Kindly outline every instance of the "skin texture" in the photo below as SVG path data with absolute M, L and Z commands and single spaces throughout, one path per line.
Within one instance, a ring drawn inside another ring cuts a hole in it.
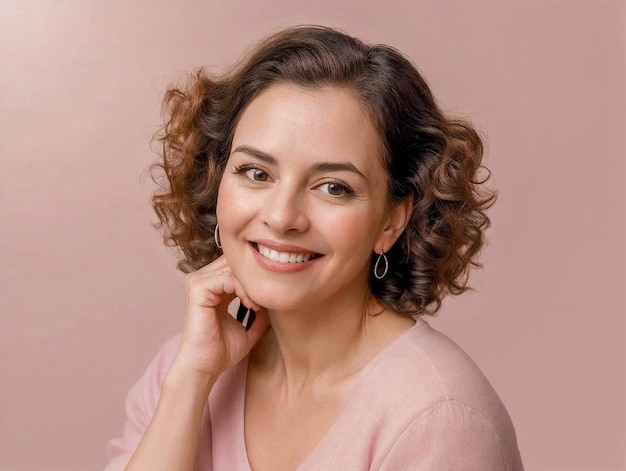
M 247 453 L 253 470 L 295 469 L 321 439 L 342 411 L 355 377 L 368 360 L 414 323 L 389 309 L 369 295 L 368 274 L 371 255 L 389 249 L 405 227 L 412 201 L 392 206 L 386 200 L 387 177 L 380 161 L 380 141 L 363 105 L 346 91 L 334 88 L 309 89 L 283 83 L 264 90 L 243 111 L 235 131 L 231 153 L 219 188 L 218 217 L 224 256 L 187 277 L 187 311 L 180 348 L 164 383 L 156 414 L 126 470 L 192 470 L 204 405 L 218 376 L 251 352 L 246 389 L 245 428 Z M 249 332 L 228 314 L 226 308 L 236 295 L 258 315 Z M 263 246 L 285 253 L 282 260 L 272 260 L 261 254 L 269 255 Z M 293 255 L 311 259 L 300 263 L 286 263 L 287 251 Z
M 346 92 L 329 89 L 305 89 L 294 86 L 281 85 L 271 87 L 259 95 L 242 114 L 234 136 L 231 155 L 220 186 L 218 202 L 218 217 L 224 252 L 236 275 L 254 300 L 269 309 L 285 311 L 319 310 L 320 306 L 337 306 L 366 294 L 369 261 L 372 251 L 388 250 L 394 238 L 386 213 L 386 176 L 379 157 L 381 151 L 378 137 L 363 107 Z M 261 240 L 291 245 L 323 255 L 311 262 L 311 267 L 296 273 L 271 272 L 257 263 L 250 243 Z M 351 165 L 360 173 L 350 170 L 317 170 L 322 164 L 335 165 Z M 261 159 L 252 152 L 262 153 L 275 160 L 271 163 Z M 350 187 L 355 194 L 340 193 L 338 185 Z M 236 170 L 250 168 L 241 174 Z

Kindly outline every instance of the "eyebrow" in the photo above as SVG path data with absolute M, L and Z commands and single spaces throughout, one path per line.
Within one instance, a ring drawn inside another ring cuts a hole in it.
M 365 175 L 353 164 L 349 162 L 319 162 L 312 166 L 313 170 L 318 171 L 348 171 L 356 174 L 365 179 L 366 179 Z M 258 159 L 270 165 L 277 165 L 278 163 L 277 159 L 271 155 L 258 149 L 244 145 L 236 147 L 232 152 L 233 154 L 238 152 L 243 153 Z

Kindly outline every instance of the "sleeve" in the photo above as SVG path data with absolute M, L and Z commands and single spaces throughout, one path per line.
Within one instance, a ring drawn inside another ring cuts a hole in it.
M 161 349 L 141 377 L 132 387 L 127 395 L 125 406 L 126 419 L 122 435 L 111 440 L 107 448 L 109 461 L 103 471 L 123 471 L 139 443 L 152 418 L 157 406 L 163 380 L 175 356 L 180 340 L 180 334 L 167 342 Z
M 508 471 L 513 469 L 513 463 L 508 461 L 502 442 L 495 426 L 481 413 L 462 403 L 452 400 L 447 400 L 433 406 L 411 422 L 397 437 L 379 468 L 380 471 L 392 471 L 402 469 L 409 469 L 417 471 Z M 515 471 L 523 469 L 515 467 Z

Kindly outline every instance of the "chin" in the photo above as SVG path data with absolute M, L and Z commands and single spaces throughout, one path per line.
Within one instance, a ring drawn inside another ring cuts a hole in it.
M 244 287 L 248 295 L 259 305 L 268 310 L 275 311 L 292 311 L 299 310 L 311 303 L 306 301 L 311 297 L 293 292 L 293 288 L 289 289 L 285 287 L 269 286 L 260 286 L 257 281 L 252 288 Z
M 294 311 L 302 309 L 306 304 L 301 300 L 291 299 L 286 299 L 284 296 L 260 295 L 251 296 L 255 302 L 269 311 Z

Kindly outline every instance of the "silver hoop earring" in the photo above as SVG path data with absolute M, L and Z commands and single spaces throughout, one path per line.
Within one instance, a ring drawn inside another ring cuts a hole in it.
M 222 249 L 221 239 L 219 236 L 219 224 L 217 223 L 214 230 L 214 238 L 217 248 Z
M 380 251 L 382 252 L 379 254 L 374 266 L 373 273 L 375 277 L 375 278 L 380 280 L 384 278 L 386 275 L 388 271 L 389 267 L 389 263 L 384 251 Z M 384 263 L 384 268 L 382 274 L 379 275 L 380 270 L 379 265 L 382 259 Z

